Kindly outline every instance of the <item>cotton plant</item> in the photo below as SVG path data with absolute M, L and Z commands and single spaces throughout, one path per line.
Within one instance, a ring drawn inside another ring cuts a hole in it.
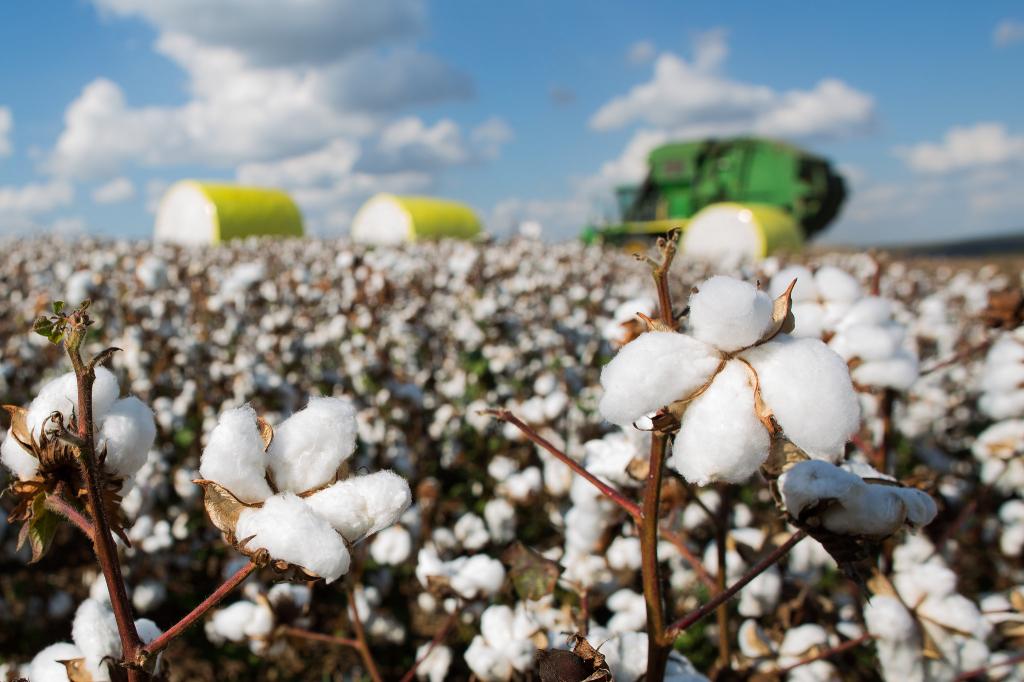
M 203 625 L 207 639 L 216 645 L 226 642 L 246 644 L 254 654 L 262 656 L 272 655 L 282 649 L 283 639 L 274 637 L 279 628 L 288 626 L 306 628 L 310 625 L 309 613 L 311 601 L 311 590 L 309 586 L 285 583 L 278 583 L 267 589 L 252 583 L 244 588 L 247 598 L 239 600 L 225 607 L 211 611 Z
M 904 391 L 910 388 L 919 376 L 919 363 L 916 351 L 904 325 L 896 320 L 894 302 L 885 298 L 872 296 L 860 299 L 845 314 L 836 326 L 836 332 L 829 342 L 829 346 L 850 364 L 853 381 L 858 385 L 866 388 Z
M 393 524 L 411 503 L 411 495 L 407 481 L 391 470 L 339 479 L 338 470 L 355 450 L 356 434 L 355 412 L 350 402 L 342 398 L 313 398 L 305 408 L 283 422 L 276 430 L 258 417 L 250 405 L 223 412 L 202 454 L 199 470 L 211 521 L 240 552 L 272 564 L 282 572 L 293 566 L 312 578 L 323 578 L 329 584 L 349 571 L 350 559 L 348 546 Z
M 527 673 L 533 666 L 536 646 L 532 638 L 541 628 L 520 605 L 514 609 L 503 605 L 493 605 L 483 611 L 480 621 L 480 633 L 474 637 L 464 655 L 465 662 L 473 673 L 483 682 L 507 682 L 517 673 Z
M 863 290 L 857 279 L 844 270 L 835 266 L 825 265 L 813 270 L 803 265 L 794 265 L 781 269 L 772 276 L 768 288 L 770 295 L 776 297 L 781 296 L 795 279 L 797 283 L 792 291 L 792 309 L 795 320 L 791 335 L 799 337 L 822 338 L 826 341 L 835 334 L 837 326 L 854 303 L 863 297 Z
M 1013 331 L 1002 333 L 993 344 L 986 355 L 980 379 L 980 388 L 982 392 L 979 401 L 979 408 L 990 417 L 997 420 L 1024 418 L 1024 326 Z

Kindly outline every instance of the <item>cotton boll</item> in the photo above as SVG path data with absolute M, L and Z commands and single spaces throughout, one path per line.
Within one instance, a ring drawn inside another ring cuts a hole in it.
M 842 453 L 846 443 L 860 425 L 860 409 L 846 363 L 823 343 L 814 339 L 793 339 L 783 335 L 766 344 L 745 352 L 743 356 L 754 368 L 758 376 L 762 398 L 785 433 L 786 437 L 812 457 L 835 461 Z
M 646 626 L 646 605 L 643 595 L 628 589 L 621 589 L 612 594 L 606 602 L 606 606 L 615 614 L 608 620 L 607 628 L 612 632 L 627 632 L 644 630 Z
M 78 402 L 77 380 L 73 371 L 56 378 L 45 384 L 30 405 L 26 417 L 26 424 L 33 436 L 39 441 L 44 426 L 50 431 L 56 428 L 48 419 L 53 412 L 59 412 L 64 417 L 65 426 L 69 424 L 72 412 L 77 412 Z M 119 386 L 114 374 L 104 367 L 96 367 L 92 393 L 93 401 L 93 419 L 98 422 L 107 412 L 119 395 Z
M 116 622 L 112 612 L 103 604 L 88 598 L 78 608 L 72 626 L 72 638 L 78 648 L 82 651 L 94 682 L 104 682 L 110 679 L 103 659 L 107 657 L 116 659 L 120 658 L 122 650 Z
M 223 412 L 202 454 L 200 462 L 200 473 L 203 478 L 215 481 L 229 490 L 241 501 L 249 503 L 261 502 L 273 494 L 265 478 L 268 456 L 264 451 L 264 446 L 257 427 L 255 410 L 249 405 Z
M 748 619 L 741 624 L 737 637 L 741 653 L 746 657 L 753 660 L 773 656 L 774 644 L 755 620 Z
M 488 500 L 484 508 L 484 516 L 491 539 L 495 544 L 502 544 L 510 542 L 515 538 L 515 508 L 505 500 L 500 498 Z
M 31 453 L 24 449 L 9 430 L 0 446 L 0 461 L 14 473 L 19 480 L 28 480 L 34 478 L 38 471 L 39 462 Z
M 639 570 L 641 562 L 640 538 L 618 536 L 613 540 L 606 553 L 606 558 L 610 567 L 615 570 Z
M 144 644 L 148 644 L 160 636 L 163 632 L 152 620 L 144 618 L 135 620 L 135 626 L 140 638 Z
M 729 362 L 707 390 L 692 402 L 684 414 L 674 446 L 671 463 L 689 482 L 702 485 L 721 480 L 740 484 L 756 471 L 768 455 L 770 440 L 766 430 L 755 414 L 753 395 L 749 372 L 743 363 L 734 360 Z
M 371 535 L 382 529 L 395 523 L 411 503 L 411 493 L 408 483 L 404 478 L 390 470 L 383 470 L 370 474 L 348 479 L 356 492 L 366 501 L 367 513 L 372 523 L 365 535 Z
M 865 360 L 882 360 L 891 357 L 899 350 L 903 334 L 891 325 L 882 326 L 870 325 L 856 325 L 848 328 L 836 335 L 829 344 L 832 349 L 842 357 L 848 360 L 855 357 Z
M 28 679 L 32 682 L 69 682 L 66 667 L 57 661 L 78 659 L 84 657 L 82 651 L 72 643 L 60 642 L 49 646 L 40 651 L 32 660 L 28 667 Z
M 373 525 L 366 501 L 356 483 L 359 478 L 350 478 L 338 482 L 306 498 L 305 503 L 320 516 L 326 519 L 334 529 L 343 535 L 346 540 L 353 542 L 364 536 Z
M 451 577 L 451 585 L 454 590 L 465 598 L 472 599 L 478 597 L 485 597 L 495 594 L 501 587 L 505 579 L 505 571 L 500 561 L 481 554 L 470 557 L 460 564 L 457 569 Z
M 689 317 L 692 333 L 695 338 L 723 351 L 730 352 L 752 345 L 758 341 L 771 324 L 773 303 L 770 297 L 749 283 L 723 276 L 716 276 L 698 285 L 698 292 L 692 295 L 689 300 L 690 312 Z
M 781 477 L 781 489 L 787 511 L 794 517 L 799 518 L 804 510 L 813 506 L 823 499 L 844 499 L 853 488 L 862 487 L 866 485 L 860 477 L 827 462 L 811 460 L 799 462 Z
M 106 448 L 106 456 L 105 463 L 108 469 L 123 477 L 131 477 L 141 468 L 156 437 L 156 429 L 152 412 L 142 401 L 135 397 L 128 397 L 116 401 L 101 423 L 97 439 L 100 448 Z
M 777 567 L 773 566 L 768 570 L 763 572 L 754 578 L 742 591 L 738 611 L 742 616 L 750 618 L 760 617 L 772 612 L 777 604 L 781 593 L 782 585 L 782 579 Z
M 863 363 L 854 368 L 851 373 L 852 379 L 860 385 L 891 388 L 898 391 L 906 391 L 918 380 L 919 372 L 918 360 L 915 356 L 907 351 L 900 349 L 892 357 L 881 360 L 875 360 Z
M 294 414 L 275 429 L 274 436 L 269 449 L 269 462 L 278 490 L 298 493 L 313 489 L 331 481 L 342 462 L 355 451 L 356 431 L 355 409 L 348 400 L 340 398 L 315 398 L 311 398 L 306 408 Z
M 219 610 L 215 611 L 206 626 L 207 634 L 216 643 L 225 640 L 236 642 L 244 641 L 247 637 L 246 631 L 249 625 L 258 618 L 256 614 L 259 607 L 254 603 L 249 601 L 239 601 Z
M 893 316 L 893 303 L 887 299 L 874 296 L 870 296 L 861 299 L 854 303 L 848 310 L 841 321 L 836 325 L 839 331 L 859 325 L 881 325 L 890 321 Z
M 717 367 L 720 361 L 713 348 L 688 336 L 673 332 L 652 331 L 643 334 L 622 348 L 601 373 L 601 384 L 604 392 L 599 405 L 600 414 L 611 423 L 626 426 L 643 416 L 690 394 L 704 384 Z
M 383 565 L 397 565 L 402 563 L 410 556 L 412 545 L 412 538 L 408 531 L 400 526 L 392 526 L 381 531 L 376 535 L 370 547 L 370 554 L 377 563 Z
M 452 651 L 449 647 L 442 644 L 434 646 L 429 643 L 419 646 L 416 652 L 416 660 L 420 662 L 415 671 L 418 679 L 430 682 L 444 682 L 447 678 L 449 669 L 453 658 Z
M 822 306 L 817 303 L 794 303 L 791 309 L 794 321 L 794 328 L 791 333 L 792 336 L 804 338 L 820 338 L 828 327 L 825 312 Z
M 780 657 L 800 657 L 816 646 L 828 647 L 828 635 L 824 628 L 817 624 L 804 624 L 787 630 L 779 651 Z
M 820 295 L 815 277 L 807 267 L 800 265 L 792 265 L 781 270 L 771 277 L 769 291 L 771 297 L 776 298 L 784 293 L 795 278 L 796 284 L 792 293 L 792 299 L 793 303 L 816 301 Z
M 350 559 L 348 551 L 342 539 L 325 519 L 317 514 L 298 497 L 290 493 L 281 493 L 268 498 L 262 508 L 247 508 L 240 514 L 235 532 L 238 538 L 254 537 L 245 544 L 249 550 L 265 548 L 272 558 L 296 564 L 325 579 L 329 584 L 348 571 Z
M 159 607 L 164 601 L 166 597 L 166 588 L 163 583 L 157 580 L 145 580 L 136 585 L 132 595 L 132 602 L 135 608 L 140 612 L 148 612 Z
M 826 265 L 818 269 L 814 277 L 821 297 L 829 301 L 845 303 L 852 303 L 861 298 L 863 291 L 858 281 L 851 275 L 845 271 L 833 266 Z
M 511 678 L 513 671 L 511 664 L 501 651 L 488 645 L 486 641 L 482 635 L 476 635 L 464 655 L 464 660 L 472 672 L 481 680 L 485 682 L 505 682 Z

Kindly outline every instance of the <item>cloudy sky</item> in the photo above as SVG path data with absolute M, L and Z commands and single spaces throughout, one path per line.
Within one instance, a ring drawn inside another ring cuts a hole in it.
M 146 238 L 151 233 L 154 206 L 169 183 L 188 176 L 284 187 L 297 199 L 313 232 L 342 235 L 361 202 L 377 191 L 432 194 L 464 200 L 477 208 L 493 232 L 503 233 L 527 218 L 540 220 L 551 238 L 571 238 L 588 221 L 602 220 L 611 211 L 611 186 L 642 177 L 646 152 L 664 140 L 748 132 L 787 139 L 834 159 L 853 193 L 828 241 L 859 244 L 983 235 L 1024 229 L 1024 11 L 1018 2 L 958 3 L 678 3 L 416 0 L 57 0 L 0 3 L 0 235 L 58 230 Z

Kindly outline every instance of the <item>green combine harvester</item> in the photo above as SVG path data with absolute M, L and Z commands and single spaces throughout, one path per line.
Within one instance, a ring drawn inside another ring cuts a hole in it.
M 641 185 L 620 187 L 616 190 L 621 219 L 620 224 L 585 228 L 581 238 L 587 243 L 610 244 L 633 250 L 647 248 L 651 239 L 673 228 L 684 228 L 684 251 L 689 231 L 702 221 L 701 235 L 693 234 L 693 249 L 718 239 L 718 249 L 732 245 L 758 258 L 779 248 L 798 248 L 808 238 L 823 230 L 836 216 L 846 195 L 845 183 L 826 160 L 787 143 L 751 137 L 727 139 L 711 139 L 666 144 L 652 151 L 648 160 L 649 173 Z

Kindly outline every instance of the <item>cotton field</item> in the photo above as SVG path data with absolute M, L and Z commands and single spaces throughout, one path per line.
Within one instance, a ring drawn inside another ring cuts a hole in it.
M 720 269 L 675 255 L 672 240 L 653 246 L 646 262 L 613 250 L 521 238 L 491 245 L 452 241 L 370 249 L 339 241 L 255 241 L 202 250 L 120 241 L 18 240 L 0 248 L 0 399 L 8 406 L 0 455 L 0 679 L 59 680 L 616 680 L 1024 680 L 1024 299 L 1019 265 L 836 252 Z

